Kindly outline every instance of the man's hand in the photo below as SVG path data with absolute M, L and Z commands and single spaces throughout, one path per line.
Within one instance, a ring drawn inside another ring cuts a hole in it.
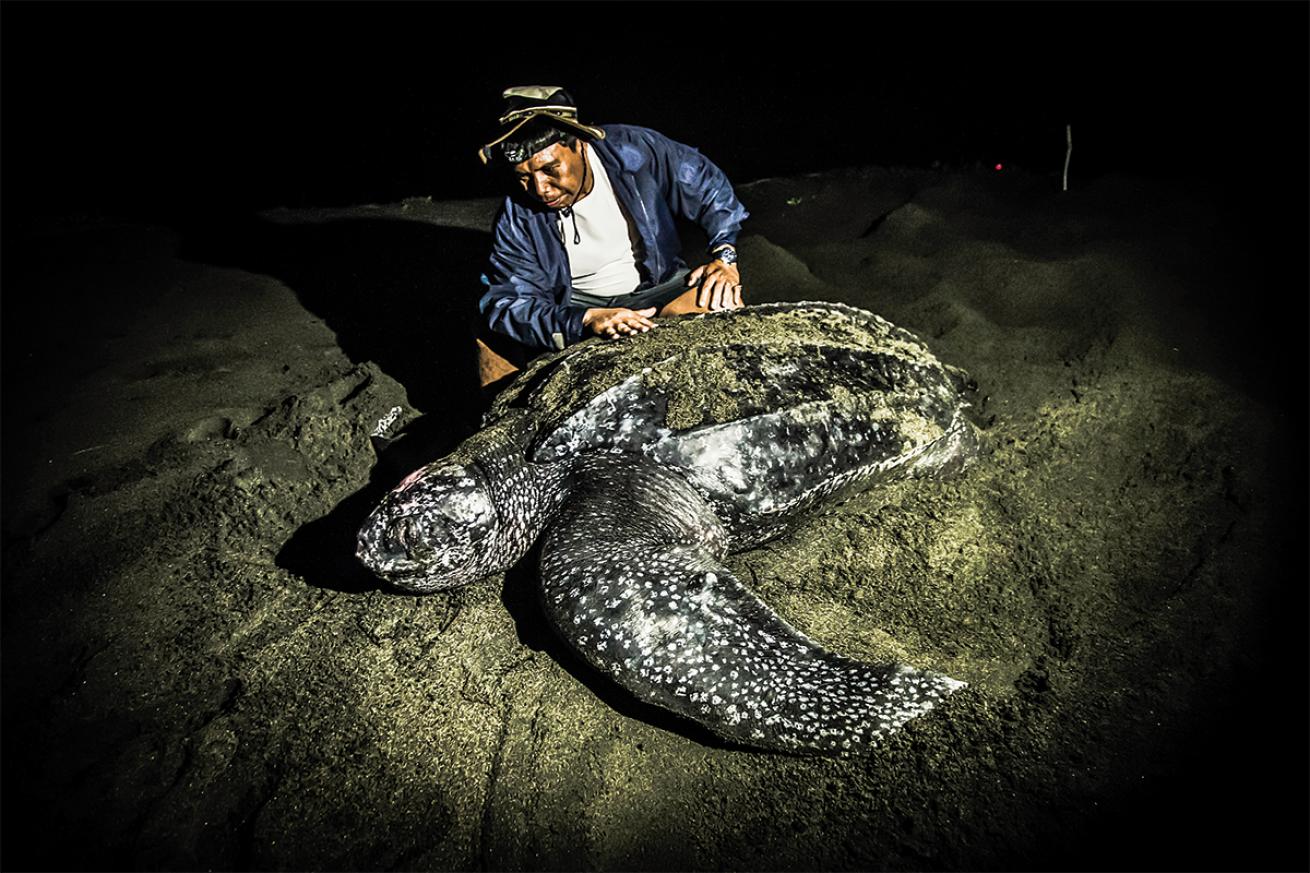
M 655 306 L 636 311 L 626 308 L 594 308 L 586 310 L 583 316 L 583 325 L 595 334 L 612 339 L 647 331 L 656 326 L 651 319 L 656 313 Z
M 688 286 L 700 285 L 696 299 L 697 306 L 712 311 L 724 309 L 734 309 L 743 307 L 741 282 L 739 271 L 735 264 L 730 265 L 716 259 L 693 270 L 688 277 Z

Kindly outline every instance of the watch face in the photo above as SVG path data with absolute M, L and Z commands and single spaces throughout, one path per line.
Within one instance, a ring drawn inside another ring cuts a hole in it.
M 720 251 L 716 254 L 716 258 L 729 265 L 736 263 L 738 259 L 735 250 L 728 248 Z

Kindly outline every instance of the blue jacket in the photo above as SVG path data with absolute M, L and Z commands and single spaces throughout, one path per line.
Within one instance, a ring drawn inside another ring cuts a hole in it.
M 617 198 L 633 221 L 643 244 L 637 264 L 644 289 L 670 279 L 676 270 L 686 266 L 680 256 L 681 244 L 674 221 L 675 214 L 699 224 L 709 236 L 709 250 L 736 241 L 742 221 L 749 216 L 724 173 L 696 150 L 646 128 L 624 125 L 605 125 L 606 138 L 590 143 L 611 180 Z M 482 281 L 487 288 L 478 304 L 491 329 L 537 349 L 556 349 L 555 333 L 567 344 L 583 339 L 582 308 L 568 306 L 573 292 L 568 256 L 557 226 L 557 212 L 523 198 L 508 196 L 495 222 L 492 254 Z

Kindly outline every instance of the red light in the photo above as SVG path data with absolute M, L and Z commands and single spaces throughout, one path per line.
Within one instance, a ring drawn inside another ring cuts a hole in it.
M 1000 171 L 1003 169 L 1003 165 L 1001 163 L 997 163 L 994 168 L 996 171 Z

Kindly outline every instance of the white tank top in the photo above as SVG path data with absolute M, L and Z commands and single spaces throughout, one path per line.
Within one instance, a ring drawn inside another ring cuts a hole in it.
M 573 206 L 573 216 L 563 217 L 563 233 L 574 290 L 605 298 L 635 292 L 641 281 L 635 260 L 636 238 L 635 230 L 620 206 L 602 162 L 593 157 L 593 151 L 589 145 L 586 149 L 586 159 L 594 180 L 591 192 Z M 575 245 L 574 223 L 575 219 L 578 241 Z

